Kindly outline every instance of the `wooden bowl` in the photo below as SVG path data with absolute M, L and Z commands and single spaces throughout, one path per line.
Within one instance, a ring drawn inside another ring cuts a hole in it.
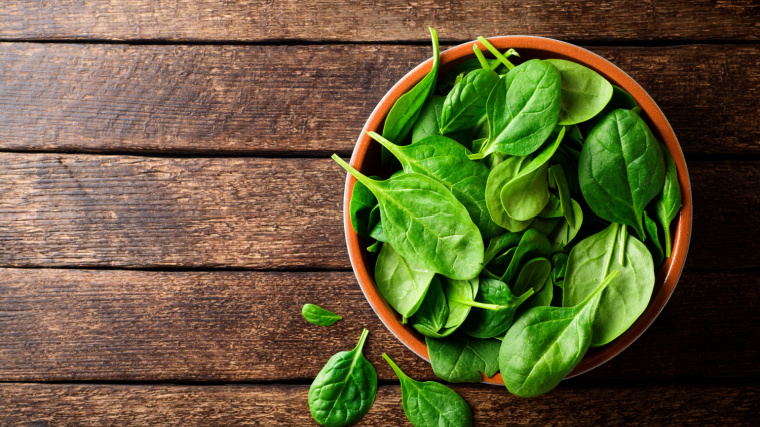
M 684 267 L 690 241 L 692 226 L 692 201 L 690 181 L 684 157 L 678 141 L 668 121 L 658 106 L 642 87 L 623 71 L 605 59 L 583 48 L 564 42 L 546 38 L 525 36 L 504 36 L 488 39 L 494 46 L 503 51 L 509 48 L 516 48 L 524 60 L 536 58 L 556 58 L 570 60 L 587 66 L 630 93 L 642 109 L 642 116 L 648 123 L 653 132 L 665 143 L 676 163 L 682 194 L 683 207 L 671 226 L 676 232 L 671 256 L 657 272 L 653 295 L 645 311 L 627 331 L 612 342 L 601 347 L 590 348 L 584 358 L 568 377 L 578 375 L 601 365 L 625 349 L 649 327 L 663 308 L 672 294 Z M 369 256 L 362 241 L 351 226 L 349 206 L 355 179 L 348 173 L 344 196 L 344 225 L 348 251 L 355 274 L 362 290 L 374 311 L 389 330 L 410 349 L 424 359 L 430 361 L 424 337 L 410 326 L 401 324 L 399 315 L 388 305 L 379 292 L 373 280 L 373 273 L 367 269 Z M 350 163 L 355 168 L 369 176 L 383 170 L 380 166 L 380 146 L 365 133 L 372 130 L 381 133 L 385 117 L 397 99 L 421 80 L 432 67 L 432 57 L 416 67 L 394 85 L 378 104 L 368 119 L 357 141 Z M 439 77 L 444 76 L 458 64 L 474 56 L 472 45 L 477 42 L 468 42 L 441 52 Z M 484 377 L 485 383 L 504 384 L 499 373 L 490 378 Z M 486 55 L 485 47 L 479 44 Z

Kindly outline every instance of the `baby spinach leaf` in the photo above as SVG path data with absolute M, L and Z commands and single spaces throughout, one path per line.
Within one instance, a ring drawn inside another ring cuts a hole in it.
M 496 84 L 487 101 L 486 108 L 490 132 L 489 140 L 483 145 L 480 151 L 481 159 L 495 152 L 518 156 L 525 156 L 537 150 L 549 136 L 559 120 L 561 101 L 561 82 L 559 72 L 555 66 L 545 61 L 534 59 L 517 66 Z
M 387 115 L 382 133 L 385 138 L 392 141 L 400 142 L 408 135 L 419 115 L 423 105 L 427 99 L 434 91 L 438 73 L 439 63 L 439 46 L 436 29 L 429 28 L 431 34 L 433 46 L 433 64 L 431 69 L 425 77 L 409 91 L 400 97 L 397 100 Z
M 531 221 L 519 221 L 515 220 L 509 216 L 502 205 L 501 194 L 502 188 L 518 174 L 522 164 L 525 159 L 520 157 L 509 157 L 491 170 L 487 180 L 485 194 L 486 206 L 493 221 L 500 226 L 512 232 L 518 232 L 523 230 L 529 226 Z
M 516 178 L 511 180 L 502 188 L 500 196 L 502 205 L 507 214 L 513 219 L 519 221 L 529 221 L 539 215 L 546 206 L 549 200 L 550 196 L 547 177 L 548 167 L 544 164 L 537 169 L 527 174 L 519 174 Z
M 373 132 L 369 132 L 370 136 L 390 151 L 399 160 L 405 172 L 422 174 L 434 179 L 445 186 L 467 210 L 471 218 L 479 228 L 483 237 L 488 238 L 501 232 L 502 228 L 492 221 L 485 200 L 485 186 L 490 171 L 481 163 L 472 161 L 467 157 L 467 150 L 457 142 L 444 136 L 431 136 L 408 146 L 400 146 L 396 145 Z
M 564 250 L 567 246 L 577 235 L 583 223 L 583 211 L 579 204 L 574 200 L 570 199 L 573 208 L 575 225 L 572 227 L 566 219 L 561 220 L 559 224 L 552 230 L 547 237 L 551 243 L 551 251 L 556 252 Z
M 504 253 L 496 257 L 487 264 L 487 268 L 488 268 L 490 272 L 499 274 L 497 278 L 498 280 L 506 271 L 513 258 L 517 248 L 518 247 L 514 246 L 505 251 Z
M 606 79 L 594 71 L 582 65 L 570 61 L 559 59 L 549 59 L 544 60 L 554 65 L 559 71 L 561 78 L 561 108 L 559 120 L 559 125 L 571 125 L 589 120 L 598 114 L 608 103 L 612 97 L 613 87 Z
M 481 281 L 475 301 L 457 301 L 463 304 L 472 305 L 473 309 L 462 327 L 463 332 L 475 338 L 492 338 L 505 332 L 511 325 L 518 307 L 534 293 L 533 289 L 529 289 L 518 297 L 514 295 L 507 284 L 497 280 L 486 280 Z
M 655 281 L 652 256 L 644 244 L 633 236 L 623 232 L 624 225 L 613 223 L 604 230 L 581 241 L 572 249 L 569 255 L 563 293 L 563 307 L 571 307 L 586 299 L 596 288 L 596 284 L 612 270 L 617 270 L 621 273 L 612 280 L 606 290 L 602 293 L 598 311 L 593 324 L 593 347 L 609 343 L 628 329 L 645 309 L 651 297 Z M 625 263 L 619 262 L 622 256 Z
M 527 229 L 524 233 L 508 268 L 502 278 L 502 281 L 508 284 L 513 284 L 525 261 L 537 257 L 548 258 L 551 254 L 551 247 L 547 237 L 534 229 Z
M 470 312 L 471 306 L 457 302 L 460 301 L 470 301 L 474 299 L 478 292 L 479 288 L 479 279 L 463 280 L 455 280 L 444 277 L 442 281 L 442 287 L 447 300 L 449 311 L 449 316 L 444 327 L 448 334 L 463 324 Z
M 381 248 L 383 242 L 379 241 L 376 241 L 366 248 L 369 253 L 374 253 L 378 252 Z
M 332 312 L 313 304 L 305 304 L 302 308 L 302 316 L 309 322 L 318 326 L 330 326 L 342 318 L 342 317 Z
M 486 102 L 492 89 L 499 81 L 499 75 L 490 69 L 479 69 L 468 73 L 463 80 L 456 84 L 446 97 L 442 108 L 440 122 L 440 133 L 445 134 L 474 126 L 486 112 Z
M 425 382 L 419 382 L 407 376 L 390 358 L 386 353 L 382 355 L 392 368 L 400 380 L 402 395 L 402 405 L 407 418 L 413 426 L 418 427 L 438 426 L 443 427 L 469 427 L 473 423 L 471 410 L 465 401 L 453 390 L 439 383 L 431 381 Z
M 387 238 L 384 233 L 381 220 L 380 222 L 379 220 L 375 226 L 371 233 L 370 232 L 370 237 L 371 237 L 376 240 L 382 242 L 388 242 Z
M 483 267 L 484 246 L 480 231 L 472 221 L 465 207 L 439 182 L 422 174 L 412 173 L 404 173 L 384 181 L 376 181 L 365 176 L 334 154 L 333 159 L 371 190 L 377 199 L 380 206 L 381 220 L 384 233 L 395 251 L 404 258 L 422 269 L 434 271 L 455 279 L 470 279 L 476 277 Z
M 652 256 L 655 269 L 656 269 L 661 265 L 664 260 L 664 253 L 659 240 L 657 224 L 649 217 L 646 211 L 644 213 L 644 223 L 647 235 L 649 238 L 646 242 L 646 246 Z
M 435 276 L 432 281 L 423 300 L 423 301 L 416 313 L 410 319 L 411 324 L 417 331 L 426 336 L 437 337 L 445 325 L 449 315 L 449 307 L 438 276 Z
M 549 174 L 549 181 L 552 186 L 556 188 L 559 194 L 560 203 L 562 212 L 565 219 L 570 228 L 576 228 L 575 221 L 574 208 L 571 199 L 569 186 L 562 165 L 557 164 L 550 167 Z
M 482 381 L 481 372 L 488 377 L 495 375 L 499 368 L 498 363 L 499 351 L 501 343 L 497 340 L 491 339 L 479 339 L 470 337 L 454 335 L 444 340 L 440 339 L 426 338 L 426 342 L 433 371 L 439 378 L 452 383 L 478 382 Z
M 671 258 L 671 241 L 670 224 L 682 206 L 680 186 L 678 179 L 676 165 L 668 149 L 662 144 L 660 144 L 661 150 L 664 156 L 666 165 L 665 182 L 662 191 L 655 200 L 655 204 L 657 217 L 664 230 L 665 257 Z
M 560 198 L 554 195 L 555 194 L 551 194 L 548 202 L 544 209 L 538 214 L 539 217 L 544 218 L 559 218 L 563 216 L 562 207 L 560 203 Z
M 600 121 L 611 112 L 617 109 L 623 109 L 630 110 L 638 107 L 638 105 L 634 98 L 625 90 L 617 86 L 613 85 L 613 93 L 610 101 L 598 115 L 582 125 L 586 130 L 586 134 Z
M 503 251 L 511 247 L 518 245 L 523 233 L 506 232 L 491 239 L 484 255 L 484 262 L 487 263 L 489 262 Z
M 429 136 L 438 135 L 440 134 L 440 117 L 441 111 L 445 98 L 440 96 L 432 96 L 425 103 L 422 108 L 420 114 L 413 127 L 411 142 L 414 143 Z
M 512 289 L 516 295 L 522 295 L 532 289 L 535 292 L 539 292 L 547 279 L 549 279 L 551 271 L 551 263 L 547 258 L 538 257 L 528 261 L 523 265 Z
M 544 306 L 532 308 L 523 314 L 508 331 L 502 342 L 499 359 L 500 368 L 505 385 L 510 392 L 521 397 L 533 397 L 547 392 L 557 386 L 561 380 L 567 376 L 582 359 L 589 347 L 592 337 L 592 325 L 602 292 L 614 277 L 614 272 L 608 276 L 580 303 L 570 308 Z
M 352 225 L 357 235 L 362 238 L 368 237 L 369 227 L 370 213 L 377 204 L 377 200 L 370 190 L 363 184 L 357 181 L 354 185 L 350 205 L 350 216 Z
M 405 317 L 411 317 L 417 310 L 422 302 L 425 295 L 435 274 L 434 272 L 417 266 L 400 256 L 394 249 L 391 244 L 384 244 L 380 252 L 375 267 L 375 281 L 381 294 L 390 305 L 400 314 Z
M 308 399 L 310 410 L 313 417 L 320 425 L 330 427 L 345 426 L 358 421 L 368 412 L 375 398 L 377 387 L 377 375 L 373 365 L 361 354 L 369 331 L 364 329 L 358 344 L 353 350 L 340 352 L 332 356 L 316 377 L 309 390 Z
M 590 133 L 583 147 L 579 162 L 579 179 L 582 192 L 588 205 L 597 215 L 606 220 L 629 225 L 635 229 L 641 239 L 645 239 L 642 215 L 644 208 L 663 188 L 665 176 L 665 167 L 661 151 L 652 133 L 646 124 L 635 112 L 619 109 L 612 112 L 599 123 Z

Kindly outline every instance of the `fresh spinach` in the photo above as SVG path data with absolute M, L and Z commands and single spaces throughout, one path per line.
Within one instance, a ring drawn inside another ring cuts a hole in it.
M 506 271 L 502 277 L 502 281 L 508 284 L 513 284 L 526 260 L 538 257 L 548 258 L 551 254 L 551 246 L 546 236 L 534 229 L 529 229 L 524 232 L 510 263 Z
M 486 114 L 486 101 L 494 86 L 499 82 L 500 78 L 498 74 L 490 69 L 480 69 L 468 73 L 460 82 L 456 84 L 446 97 L 441 112 L 440 134 L 445 134 L 474 126 Z
M 570 225 L 566 218 L 559 223 L 547 236 L 551 243 L 551 251 L 556 252 L 564 250 L 567 246 L 578 234 L 583 223 L 583 211 L 579 204 L 575 200 L 571 199 L 572 209 L 574 213 L 573 216 L 575 222 L 574 227 Z
M 489 139 L 480 150 L 481 159 L 495 152 L 518 156 L 523 156 L 533 153 L 542 145 L 559 121 L 561 101 L 561 75 L 555 66 L 545 61 L 533 59 L 518 66 L 509 72 L 493 89 L 487 101 L 486 108 L 490 132 Z
M 411 317 L 419 308 L 434 276 L 434 272 L 417 266 L 405 259 L 396 252 L 391 244 L 385 244 L 380 251 L 375 267 L 375 281 L 378 289 L 387 302 L 402 316 Z
M 567 376 L 582 359 L 592 342 L 592 325 L 602 293 L 617 273 L 611 272 L 584 300 L 570 308 L 546 306 L 535 307 L 524 313 L 508 331 L 502 342 L 500 350 L 499 363 L 502 377 L 507 388 L 511 393 L 521 397 L 533 397 L 547 392 L 557 386 L 561 380 Z
M 602 111 L 612 98 L 613 87 L 606 79 L 594 71 L 582 65 L 570 61 L 559 59 L 547 59 L 546 61 L 555 66 L 559 71 L 561 79 L 561 108 L 559 120 L 559 125 L 571 125 L 589 120 Z
M 529 226 L 531 221 L 518 221 L 510 217 L 502 204 L 501 194 L 503 187 L 515 177 L 519 172 L 521 166 L 525 159 L 521 157 L 510 157 L 497 165 L 491 170 L 487 180 L 485 194 L 486 205 L 493 221 L 498 225 L 512 232 L 518 232 L 524 230 Z
M 449 315 L 449 310 L 447 301 L 441 285 L 440 279 L 436 276 L 432 281 L 419 308 L 411 318 L 410 323 L 417 331 L 426 336 L 436 337 L 440 336 L 439 332 L 444 328 Z
M 677 169 L 674 161 L 669 151 L 665 145 L 660 143 L 661 150 L 664 156 L 666 165 L 665 180 L 662 191 L 655 200 L 656 214 L 658 219 L 664 231 L 665 257 L 670 258 L 672 249 L 670 225 L 682 206 L 680 185 L 678 180 Z
M 408 146 L 399 146 L 387 140 L 373 132 L 369 132 L 370 136 L 391 152 L 399 160 L 405 172 L 422 174 L 434 179 L 445 186 L 467 210 L 471 218 L 479 228 L 483 238 L 490 238 L 504 230 L 492 221 L 485 200 L 485 186 L 490 171 L 481 163 L 472 161 L 468 158 L 466 148 L 455 141 L 444 136 L 431 136 Z
M 481 280 L 475 301 L 458 301 L 459 303 L 473 306 L 472 311 L 462 327 L 463 332 L 475 338 L 492 338 L 505 332 L 511 325 L 517 308 L 535 292 L 530 288 L 518 297 L 514 295 L 507 284 L 497 280 Z
M 361 354 L 369 331 L 364 329 L 358 344 L 353 350 L 340 352 L 332 356 L 316 377 L 309 390 L 308 400 L 311 413 L 316 422 L 323 426 L 334 427 L 349 425 L 361 419 L 369 410 L 374 401 L 377 389 L 377 375 L 373 365 Z
M 652 256 L 655 268 L 659 267 L 664 260 L 664 252 L 659 240 L 657 224 L 650 218 L 646 211 L 644 213 L 644 224 L 648 238 L 645 243 L 647 248 Z
M 470 218 L 466 208 L 439 182 L 422 174 L 412 173 L 401 174 L 384 181 L 373 180 L 365 176 L 334 154 L 333 159 L 372 191 L 379 203 L 383 230 L 390 243 L 399 255 L 423 269 L 434 271 L 455 279 L 470 279 L 476 277 L 483 267 L 484 246 L 480 231 Z
M 399 378 L 402 394 L 402 404 L 405 414 L 412 425 L 416 427 L 426 427 L 430 426 L 445 427 L 473 426 L 472 413 L 464 399 L 451 389 L 439 383 L 431 381 L 425 382 L 419 382 L 407 376 L 390 358 L 387 354 L 383 353 L 383 356 Z
M 482 380 L 481 373 L 488 377 L 495 375 L 499 368 L 498 363 L 499 351 L 501 343 L 497 340 L 491 339 L 481 339 L 458 335 L 454 335 L 445 339 L 425 338 L 433 371 L 440 378 L 451 383 L 478 382 Z
M 366 238 L 371 230 L 369 227 L 370 215 L 374 207 L 377 206 L 377 200 L 370 190 L 363 184 L 357 181 L 354 185 L 350 205 L 350 217 L 353 228 L 357 235 L 362 238 Z
M 330 311 L 313 304 L 305 304 L 302 308 L 302 316 L 309 322 L 318 326 L 329 326 L 342 319 L 342 317 Z
M 523 303 L 518 309 L 515 315 L 517 319 L 525 312 L 532 308 L 537 307 L 547 306 L 551 305 L 554 295 L 554 286 L 551 279 L 547 279 L 541 288 Z
M 655 138 L 645 122 L 635 112 L 619 109 L 610 113 L 591 131 L 583 147 L 579 162 L 579 179 L 582 192 L 588 205 L 597 215 L 606 220 L 629 225 L 635 229 L 641 239 L 646 240 L 642 219 L 642 214 L 645 207 L 663 188 L 665 177 L 665 167 L 661 151 Z
M 551 271 L 551 263 L 547 258 L 537 257 L 528 261 L 522 266 L 515 282 L 512 288 L 513 292 L 517 295 L 522 295 L 532 289 L 535 292 L 539 292 L 547 279 L 549 279 Z
M 593 347 L 606 344 L 618 337 L 629 328 L 645 309 L 651 297 L 655 281 L 652 256 L 644 244 L 633 236 L 625 233 L 625 225 L 612 223 L 606 229 L 579 242 L 570 252 L 567 263 L 567 270 L 563 290 L 563 307 L 572 307 L 584 300 L 596 290 L 596 284 L 614 270 L 620 272 L 602 294 L 597 314 L 593 324 Z

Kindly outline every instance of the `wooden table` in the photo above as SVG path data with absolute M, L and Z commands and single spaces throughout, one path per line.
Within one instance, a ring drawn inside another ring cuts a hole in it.
M 412 377 L 434 380 L 430 366 L 397 341 L 377 319 L 357 286 L 346 252 L 340 213 L 345 174 L 327 155 L 349 156 L 364 120 L 388 88 L 416 64 L 430 56 L 427 25 L 435 25 L 445 46 L 471 40 L 479 35 L 528 34 L 559 38 L 587 47 L 620 66 L 649 91 L 671 121 L 686 154 L 692 180 L 695 209 L 693 239 L 685 272 L 673 297 L 653 326 L 631 347 L 601 368 L 563 383 L 550 394 L 528 401 L 510 396 L 504 388 L 477 384 L 455 387 L 472 406 L 478 425 L 719 424 L 759 424 L 760 396 L 760 100 L 760 5 L 756 0 L 629 2 L 620 0 L 567 2 L 531 1 L 414 2 L 387 0 L 363 6 L 348 2 L 301 0 L 204 0 L 176 2 L 141 0 L 50 1 L 18 0 L 0 6 L 0 267 L 0 425 L 238 425 L 311 424 L 306 397 L 310 382 L 331 354 L 353 347 L 364 326 L 372 331 L 365 352 L 381 378 L 376 402 L 361 425 L 405 425 L 397 380 L 379 355 L 387 351 Z M 299 314 L 303 303 L 318 303 L 346 317 L 331 329 L 308 325 Z

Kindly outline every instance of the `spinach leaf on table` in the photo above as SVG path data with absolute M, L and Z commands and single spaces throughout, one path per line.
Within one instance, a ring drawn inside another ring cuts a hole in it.
M 429 95 L 433 93 L 437 79 L 439 64 L 439 46 L 436 29 L 429 28 L 431 34 L 433 45 L 433 64 L 431 69 L 425 77 L 410 90 L 399 98 L 395 103 L 389 112 L 386 118 L 382 134 L 386 139 L 400 143 L 408 135 L 419 115 L 424 103 L 428 99 Z
M 601 112 L 611 99 L 613 92 L 613 87 L 606 79 L 594 71 L 582 65 L 570 61 L 559 59 L 545 59 L 558 69 L 561 77 L 561 108 L 559 120 L 559 125 L 571 125 L 589 120 Z
M 455 279 L 470 279 L 476 277 L 483 267 L 484 246 L 480 231 L 470 218 L 466 209 L 443 184 L 425 175 L 414 173 L 404 173 L 382 181 L 373 180 L 365 176 L 334 154 L 333 159 L 371 190 L 377 199 L 380 206 L 381 219 L 384 234 L 397 253 L 410 262 L 423 269 L 430 270 Z
M 309 389 L 308 398 L 309 405 L 312 416 L 320 425 L 331 427 L 345 426 L 358 421 L 368 412 L 375 398 L 377 387 L 377 375 L 373 365 L 361 354 L 369 331 L 364 329 L 358 344 L 353 350 L 340 352 L 332 356 L 316 377 Z
M 470 160 L 467 155 L 468 151 L 462 145 L 451 139 L 444 136 L 431 136 L 408 146 L 399 146 L 387 140 L 373 132 L 369 132 L 370 136 L 391 152 L 399 160 L 405 172 L 422 174 L 434 179 L 445 186 L 467 210 L 471 218 L 479 228 L 483 238 L 490 238 L 504 230 L 491 220 L 485 200 L 485 187 L 490 171 L 481 163 Z
M 547 306 L 535 307 L 524 313 L 507 332 L 500 349 L 499 363 L 502 377 L 507 388 L 511 393 L 521 397 L 533 397 L 547 392 L 552 389 L 576 367 L 587 351 L 592 340 L 592 325 L 601 297 L 601 293 L 615 276 L 615 271 L 594 288 L 586 298 L 576 305 L 568 308 Z
M 464 399 L 451 389 L 439 383 L 431 381 L 425 382 L 419 382 L 407 376 L 390 358 L 386 353 L 382 355 L 392 368 L 400 380 L 402 396 L 402 404 L 405 414 L 412 425 L 416 427 L 465 427 L 472 426 L 473 420 L 471 411 Z
M 505 75 L 493 89 L 487 101 L 486 108 L 490 132 L 489 140 L 483 145 L 478 156 L 483 158 L 494 152 L 518 156 L 525 156 L 537 150 L 549 136 L 559 120 L 561 101 L 561 83 L 560 74 L 555 66 L 545 61 L 533 59 L 518 66 Z
M 417 266 L 400 256 L 394 249 L 391 244 L 385 244 L 380 251 L 375 267 L 375 281 L 378 289 L 387 302 L 400 314 L 405 317 L 411 317 L 417 310 L 422 302 L 434 276 L 434 272 Z
M 498 363 L 499 351 L 501 343 L 497 340 L 491 339 L 481 339 L 458 335 L 454 335 L 445 339 L 425 338 L 433 371 L 440 378 L 451 383 L 478 382 L 482 381 L 481 372 L 488 377 L 495 375 L 499 368 Z
M 644 121 L 635 112 L 619 109 L 609 113 L 590 133 L 583 147 L 579 162 L 579 176 L 580 186 L 584 197 L 589 206 L 597 215 L 606 220 L 629 225 L 636 230 L 641 240 L 646 240 L 642 218 L 644 208 L 663 188 L 665 177 L 665 166 L 661 150 L 654 136 Z
M 470 72 L 459 82 L 453 88 L 448 94 L 442 107 L 440 122 L 440 133 L 444 134 L 472 127 L 486 114 L 486 101 L 493 88 L 500 80 L 499 75 L 490 69 L 481 69 Z
M 661 150 L 664 156 L 666 165 L 665 182 L 662 191 L 654 200 L 655 204 L 657 217 L 664 230 L 665 257 L 671 258 L 671 240 L 670 225 L 682 205 L 680 186 L 678 179 L 676 165 L 669 151 L 665 145 L 660 143 Z
M 628 329 L 646 308 L 653 292 L 655 276 L 652 256 L 644 244 L 633 236 L 624 232 L 624 225 L 612 223 L 606 229 L 579 242 L 571 251 L 568 258 L 563 290 L 563 307 L 571 307 L 586 299 L 596 288 L 595 284 L 607 276 L 609 272 L 615 270 L 620 272 L 602 293 L 596 317 L 593 323 L 593 346 L 599 346 L 609 343 Z M 621 256 L 625 262 L 620 262 Z
M 302 308 L 302 314 L 305 319 L 311 323 L 318 326 L 329 326 L 342 319 L 342 317 L 330 311 L 313 304 L 305 304 Z
M 456 301 L 462 304 L 471 305 L 473 309 L 462 327 L 463 332 L 475 338 L 492 338 L 505 332 L 511 325 L 517 308 L 534 293 L 533 289 L 529 289 L 518 297 L 514 295 L 507 284 L 497 280 L 481 280 L 477 295 L 474 301 Z

